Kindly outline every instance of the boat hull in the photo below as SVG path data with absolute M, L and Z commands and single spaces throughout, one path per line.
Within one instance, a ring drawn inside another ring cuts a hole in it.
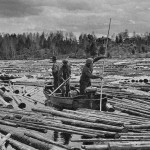
M 88 99 L 86 98 L 82 95 L 80 95 L 76 97 L 61 97 L 61 93 L 56 93 L 53 95 L 47 94 L 49 93 L 44 92 L 45 95 L 47 99 L 45 102 L 46 107 L 47 106 L 51 106 L 62 109 L 71 109 L 75 110 L 79 108 L 86 108 L 90 109 L 99 110 L 100 106 L 100 101 L 99 97 L 98 99 L 90 99 L 92 98 Z M 107 104 L 106 103 L 103 99 L 102 104 L 103 106 Z

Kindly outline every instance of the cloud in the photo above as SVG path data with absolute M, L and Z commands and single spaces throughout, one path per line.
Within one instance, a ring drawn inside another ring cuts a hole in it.
M 42 11 L 40 7 L 35 7 L 28 2 L 30 1 L 22 0 L 0 0 L 0 17 L 3 18 L 19 17 L 23 17 L 33 15 L 37 15 Z
M 140 32 L 145 32 L 149 30 L 150 18 L 150 1 L 148 0 L 89 0 L 0 0 L 0 27 L 1 25 L 0 31 L 13 32 L 22 32 L 33 31 L 31 32 L 44 31 L 63 30 L 65 31 L 79 33 L 85 32 L 86 33 L 90 33 L 93 31 L 98 34 L 107 34 L 109 19 L 112 18 L 111 28 L 110 33 L 119 32 L 123 31 L 128 28 L 129 32 L 135 31 Z

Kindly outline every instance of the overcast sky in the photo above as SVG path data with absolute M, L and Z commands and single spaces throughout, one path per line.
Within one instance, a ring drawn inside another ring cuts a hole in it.
M 150 32 L 150 0 L 0 0 L 0 32 L 14 33 L 33 32 L 40 32 L 44 31 L 46 32 L 60 30 L 69 32 L 71 31 L 76 34 L 83 33 L 92 33 L 93 30 L 95 34 L 107 34 L 109 19 L 112 18 L 111 30 L 111 34 L 123 31 L 126 29 L 128 29 L 130 33 L 134 31 L 140 33 Z

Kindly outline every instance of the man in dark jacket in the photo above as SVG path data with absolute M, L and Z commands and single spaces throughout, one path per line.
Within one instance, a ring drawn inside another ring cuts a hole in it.
M 52 69 L 52 73 L 54 80 L 54 89 L 56 89 L 59 85 L 59 63 L 58 65 L 56 56 L 53 56 L 52 58 L 53 64 Z
M 70 77 L 71 73 L 71 68 L 69 64 L 68 65 L 68 60 L 63 60 L 63 64 L 61 68 L 60 69 L 59 74 L 59 78 L 60 84 L 61 84 Z M 70 90 L 70 84 L 69 79 L 61 88 L 62 92 L 62 96 L 66 96 L 67 97 Z
M 88 58 L 86 61 L 86 64 L 84 65 L 80 79 L 80 94 L 85 94 L 85 89 L 90 86 L 91 86 L 91 79 L 95 79 L 100 78 L 102 80 L 103 78 L 99 76 L 94 75 L 92 74 L 93 70 L 93 62 L 95 62 L 102 58 L 106 58 L 104 57 L 98 57 L 93 60 L 92 58 Z

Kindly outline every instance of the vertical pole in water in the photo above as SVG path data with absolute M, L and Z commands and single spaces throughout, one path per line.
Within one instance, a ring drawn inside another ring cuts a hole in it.
M 107 55 L 108 41 L 110 28 L 111 23 L 111 19 L 110 17 L 109 27 L 107 37 L 106 46 L 105 55 Z M 101 81 L 101 88 L 100 101 L 100 112 L 102 109 L 102 96 L 103 82 L 103 78 Z M 103 76 L 104 70 L 105 60 L 103 63 L 102 74 L 102 78 Z

